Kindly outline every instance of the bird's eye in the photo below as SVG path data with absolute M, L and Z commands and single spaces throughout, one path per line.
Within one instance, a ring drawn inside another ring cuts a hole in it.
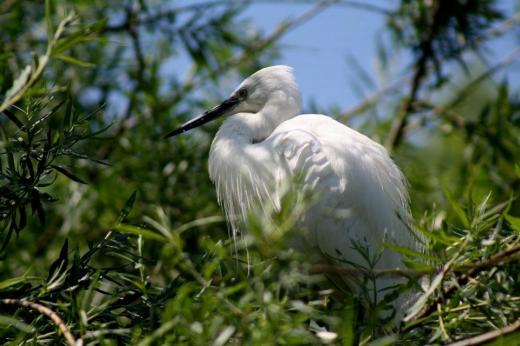
M 248 90 L 246 88 L 242 88 L 238 90 L 238 96 L 243 99 L 247 98 L 248 94 Z

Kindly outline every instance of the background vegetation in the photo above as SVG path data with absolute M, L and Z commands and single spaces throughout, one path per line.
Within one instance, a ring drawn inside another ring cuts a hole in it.
M 382 8 L 351 1 L 309 1 L 309 10 L 263 35 L 239 15 L 250 3 L 246 1 L 210 1 L 179 4 L 175 1 L 5 1 L 0 4 L 0 337 L 2 344 L 230 344 L 412 344 L 447 344 L 466 345 L 493 342 L 498 345 L 518 345 L 520 338 L 520 201 L 520 102 L 519 85 L 495 78 L 520 56 L 519 48 L 498 61 L 487 61 L 481 54 L 488 40 L 518 30 L 519 13 L 502 13 L 493 0 L 402 0 L 385 3 Z M 231 242 L 206 171 L 207 152 L 218 123 L 172 141 L 160 140 L 162 134 L 219 100 L 224 76 L 238 78 L 277 61 L 279 37 L 329 7 L 343 5 L 385 12 L 389 36 L 381 44 L 379 58 L 382 69 L 389 67 L 394 50 L 407 50 L 415 59 L 395 81 L 368 96 L 355 108 L 348 110 L 320 110 L 384 142 L 409 179 L 416 228 L 424 231 L 428 241 L 425 255 L 409 252 L 409 287 L 423 274 L 430 278 L 430 284 L 407 316 L 401 329 L 376 317 L 368 318 L 355 297 L 345 302 L 335 301 L 317 269 L 284 246 L 284 236 L 295 216 L 290 204 L 275 216 L 275 225 L 252 217 L 247 251 Z M 192 67 L 184 79 L 171 73 L 182 56 L 188 56 Z

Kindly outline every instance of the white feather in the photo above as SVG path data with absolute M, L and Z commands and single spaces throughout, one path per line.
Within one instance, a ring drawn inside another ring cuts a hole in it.
M 250 90 L 247 99 L 242 102 L 220 128 L 211 146 L 209 162 L 209 173 L 216 186 L 219 202 L 223 206 L 234 236 L 243 231 L 249 211 L 269 203 L 275 208 L 279 208 L 285 187 L 299 173 L 303 178 L 299 186 L 317 194 L 319 199 L 309 207 L 300 223 L 305 232 L 302 236 L 304 245 L 301 250 L 318 253 L 328 258 L 336 258 L 339 264 L 344 260 L 366 266 L 365 260 L 353 247 L 354 241 L 363 244 L 373 253 L 386 241 L 417 249 L 419 245 L 408 226 L 410 219 L 406 181 L 402 173 L 389 156 L 385 148 L 364 135 L 324 115 L 312 114 L 300 115 L 300 95 L 290 67 L 274 66 L 259 71 L 244 81 L 234 93 L 243 88 Z M 374 269 L 388 269 L 403 268 L 401 256 L 386 249 Z M 394 284 L 394 279 L 379 280 L 383 288 Z

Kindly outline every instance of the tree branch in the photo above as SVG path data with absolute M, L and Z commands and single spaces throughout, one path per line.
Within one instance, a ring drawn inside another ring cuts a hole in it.
M 397 115 L 392 124 L 385 146 L 390 151 L 399 144 L 402 139 L 410 115 L 413 111 L 414 104 L 416 100 L 418 92 L 427 74 L 428 64 L 433 54 L 433 42 L 437 34 L 439 19 L 441 15 L 440 6 L 441 8 L 440 0 L 434 3 L 435 8 L 434 12 L 432 25 L 428 35 L 420 44 L 420 48 L 421 54 L 417 62 L 411 89 L 409 95 L 403 104 L 401 110 Z M 498 26 L 486 32 L 486 34 L 478 38 L 476 42 L 480 42 L 486 38 L 499 36 L 511 29 L 520 19 L 520 15 L 517 15 L 504 21 Z M 512 53 L 512 56 L 508 56 L 502 64 L 496 65 L 489 69 L 487 73 L 476 80 L 471 84 L 476 85 L 502 67 L 509 64 L 517 58 L 516 54 Z M 460 98 L 464 98 L 466 96 L 463 92 Z M 514 51 L 520 54 L 520 48 Z
M 421 85 L 427 74 L 428 63 L 433 56 L 433 43 L 438 31 L 442 12 L 440 11 L 441 7 L 440 0 L 438 0 L 433 2 L 432 6 L 435 6 L 433 16 L 432 24 L 426 37 L 420 42 L 419 47 L 421 53 L 417 61 L 411 88 L 410 92 L 401 109 L 401 110 L 393 121 L 385 146 L 390 151 L 399 144 L 403 135 L 403 129 L 406 127 L 409 115 L 413 109 L 413 105 L 417 97 L 417 95 Z
M 358 113 L 370 107 L 376 103 L 379 99 L 388 94 L 397 91 L 405 84 L 409 82 L 411 78 L 411 74 L 408 74 L 403 77 L 380 89 L 375 92 L 367 97 L 361 102 L 342 113 L 337 119 L 345 120 Z
M 5 298 L 7 299 L 1 299 L 0 303 L 6 305 L 16 305 L 30 309 L 36 311 L 52 320 L 55 325 L 59 328 L 67 342 L 69 346 L 78 346 L 83 345 L 83 340 L 81 339 L 76 340 L 75 338 L 68 328 L 65 323 L 58 314 L 46 306 L 41 304 L 24 300 Z
M 445 298 L 451 295 L 457 288 L 457 287 L 466 283 L 471 279 L 471 277 L 483 270 L 490 268 L 496 265 L 508 262 L 512 260 L 517 259 L 517 255 L 520 251 L 520 245 L 517 245 L 492 256 L 487 259 L 476 264 L 462 265 L 453 268 L 450 272 L 460 272 L 464 274 L 457 280 L 457 285 L 450 286 L 449 288 L 445 289 L 442 296 Z M 414 316 L 412 320 L 416 321 L 427 315 L 433 311 L 437 303 L 439 303 L 442 297 L 436 297 L 431 303 L 423 308 L 418 314 Z
M 489 331 L 485 333 L 481 334 L 477 336 L 461 340 L 447 345 L 448 346 L 469 346 L 480 345 L 491 341 L 498 338 L 514 332 L 520 330 L 520 318 L 518 320 L 511 324 L 503 328 Z
M 419 109 L 430 109 L 432 113 L 436 114 L 448 121 L 449 123 L 458 128 L 464 128 L 467 124 L 463 116 L 452 110 L 455 107 L 468 97 L 475 88 L 483 81 L 489 78 L 494 74 L 513 63 L 520 58 L 520 48 L 516 48 L 497 63 L 489 68 L 470 82 L 458 93 L 456 97 L 445 106 L 436 106 L 426 100 L 417 100 L 412 107 L 412 111 L 416 111 Z M 420 127 L 424 119 L 419 119 L 403 128 L 403 134 L 406 134 L 419 127 Z
M 494 74 L 515 61 L 520 57 L 520 47 L 517 47 L 503 58 L 497 63 L 489 68 L 484 72 L 478 76 L 465 86 L 463 90 L 459 93 L 455 99 L 450 102 L 447 108 L 451 108 L 459 104 L 468 96 L 470 95 L 472 90 L 476 87 L 484 80 L 490 77 Z
M 414 111 L 428 110 L 430 115 L 436 115 L 446 120 L 455 127 L 459 128 L 463 128 L 466 126 L 466 122 L 463 116 L 456 112 L 445 107 L 441 106 L 437 106 L 426 100 L 417 100 L 414 105 Z M 427 119 L 426 115 L 425 117 L 409 123 L 403 130 L 404 134 L 407 134 L 420 127 Z
M 311 267 L 310 271 L 317 274 L 320 273 L 347 275 L 363 275 L 371 278 L 388 277 L 399 277 L 412 278 L 435 273 L 437 269 L 427 270 L 406 270 L 398 269 L 376 270 L 369 270 L 361 268 L 352 268 L 330 265 L 316 265 Z M 494 255 L 482 261 L 475 264 L 467 264 L 450 267 L 446 272 L 462 273 L 461 280 L 467 280 L 473 275 L 480 271 L 493 267 L 493 266 L 509 262 L 518 258 L 516 256 L 520 251 L 520 245 L 517 245 Z
M 113 32 L 126 31 L 132 26 L 136 27 L 143 25 L 153 24 L 164 19 L 173 18 L 180 13 L 185 12 L 207 10 L 212 8 L 231 4 L 229 3 L 217 0 L 218 1 L 213 1 L 201 2 L 173 8 L 142 17 L 134 16 L 127 16 L 125 20 L 119 24 L 104 27 L 101 32 Z
M 272 3 L 279 4 L 280 0 L 247 0 L 227 2 L 219 0 L 214 1 L 207 1 L 173 8 L 139 18 L 135 18 L 132 22 L 128 18 L 121 23 L 105 27 L 102 31 L 105 32 L 115 32 L 127 30 L 130 24 L 137 25 L 137 26 L 151 24 L 164 19 L 172 18 L 180 13 L 198 11 L 211 9 L 217 7 L 228 5 L 242 6 L 263 3 Z M 391 15 L 391 10 L 372 4 L 368 4 L 361 1 L 342 0 L 333 1 L 338 5 L 346 6 L 385 15 Z M 302 4 L 315 3 L 315 0 L 293 0 L 288 2 L 296 4 Z
M 401 88 L 404 84 L 409 82 L 413 77 L 412 73 L 409 73 L 393 82 L 387 86 L 383 87 L 367 97 L 359 103 L 343 112 L 337 119 L 345 120 L 354 115 L 361 112 L 377 103 L 380 98 Z M 520 13 L 514 16 L 505 20 L 495 27 L 491 29 L 477 41 L 482 41 L 486 37 L 497 37 L 505 33 L 515 26 L 514 25 L 520 22 Z M 499 63 L 500 67 L 496 67 L 497 70 L 508 65 L 518 57 L 511 58 L 511 53 Z M 449 112 L 451 111 L 446 106 L 441 108 L 435 107 L 434 113 L 441 114 L 437 112 L 445 111 Z M 489 76 L 481 76 L 476 80 L 471 83 L 476 85 L 477 83 Z M 414 106 L 418 103 L 416 102 L 411 106 Z

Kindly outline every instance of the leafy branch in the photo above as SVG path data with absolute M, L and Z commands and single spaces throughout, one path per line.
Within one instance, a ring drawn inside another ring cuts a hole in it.
M 61 21 L 48 43 L 46 53 L 34 59 L 31 65 L 27 65 L 22 71 L 19 76 L 14 82 L 11 88 L 6 92 L 5 97 L 0 105 L 0 114 L 20 100 L 25 93 L 38 81 L 42 74 L 50 59 L 54 54 L 58 54 L 61 50 L 56 50 L 65 31 L 74 21 L 75 17 L 73 14 L 69 14 L 66 18 Z
M 338 266 L 326 265 L 315 265 L 310 268 L 311 273 L 322 274 L 332 274 L 361 276 L 365 276 L 369 278 L 392 277 L 417 278 L 422 276 L 435 274 L 438 270 L 436 269 L 410 270 L 397 269 L 377 270 L 370 270 L 362 268 L 347 268 Z M 475 264 L 465 264 L 455 265 L 447 269 L 445 273 L 452 273 L 462 274 L 458 280 L 460 282 L 467 281 L 471 276 L 476 274 L 480 271 L 502 264 L 519 259 L 518 253 L 520 253 L 520 245 L 517 245 L 505 250 Z M 423 317 L 417 316 L 416 319 Z M 447 290 L 445 294 L 450 293 Z
M 385 143 L 386 149 L 391 150 L 400 143 L 410 115 L 422 84 L 427 77 L 429 65 L 432 64 L 437 75 L 437 83 L 442 85 L 443 81 L 441 74 L 441 61 L 446 61 L 454 59 L 464 65 L 460 52 L 467 48 L 477 49 L 484 31 L 497 19 L 501 18 L 500 14 L 493 6 L 492 2 L 481 4 L 459 1 L 449 2 L 436 0 L 431 2 L 419 1 L 417 5 L 410 1 L 403 1 L 395 16 L 388 17 L 395 34 L 406 44 L 411 44 L 417 56 L 414 68 L 414 72 L 409 93 L 393 121 Z M 405 29 L 408 24 L 413 25 L 413 29 L 409 31 Z
M 48 42 L 46 52 L 33 60 L 32 64 L 25 67 L 6 94 L 0 106 L 0 112 L 16 127 L 16 132 L 7 135 L 8 140 L 3 146 L 6 150 L 0 153 L 0 257 L 2 256 L 13 234 L 17 234 L 27 226 L 27 205 L 31 208 L 33 214 L 37 214 L 40 224 L 45 224 L 45 211 L 42 203 L 53 202 L 57 199 L 46 191 L 56 180 L 58 173 L 78 183 L 85 185 L 85 181 L 72 172 L 65 166 L 57 161 L 62 158 L 86 159 L 99 163 L 101 162 L 75 150 L 78 143 L 94 138 L 109 127 L 104 127 L 95 131 L 90 131 L 88 121 L 94 114 L 80 116 L 73 106 L 73 102 L 70 97 L 56 103 L 53 98 L 57 95 L 51 92 L 47 95 L 34 97 L 27 100 L 25 110 L 15 105 L 30 91 L 41 77 L 51 58 L 55 58 L 84 68 L 91 65 L 63 53 L 81 43 L 91 41 L 95 32 L 103 21 L 84 26 L 76 26 L 72 29 L 76 19 L 75 14 L 70 14 L 60 21 L 54 31 L 52 20 L 50 1 L 46 1 L 46 15 Z M 63 119 L 59 128 L 55 128 L 53 119 L 63 113 Z M 17 114 L 12 110 L 17 110 Z
M 6 249 L 9 241 L 14 233 L 18 234 L 27 224 L 27 216 L 26 207 L 30 206 L 33 214 L 37 214 L 40 224 L 45 224 L 45 211 L 42 203 L 56 202 L 56 198 L 44 191 L 56 181 L 57 174 L 61 174 L 73 181 L 82 184 L 87 183 L 75 174 L 67 167 L 57 161 L 66 157 L 74 159 L 85 159 L 100 163 L 105 163 L 91 158 L 75 149 L 78 143 L 94 138 L 106 130 L 106 127 L 90 132 L 88 121 L 91 116 L 80 116 L 73 107 L 70 99 L 66 99 L 51 107 L 44 104 L 32 103 L 29 108 L 28 119 L 24 122 L 20 121 L 15 115 L 8 110 L 4 111 L 17 127 L 18 131 L 17 137 L 12 139 L 4 152 L 0 153 L 0 218 L 0 234 L 3 238 L 0 253 Z M 63 120 L 59 129 L 53 129 L 50 120 L 60 112 L 65 107 Z M 2 162 L 7 162 L 6 167 Z
M 518 320 L 511 324 L 503 328 L 492 330 L 476 336 L 458 341 L 453 343 L 448 344 L 447 346 L 464 346 L 481 345 L 515 332 L 520 330 L 520 318 Z

